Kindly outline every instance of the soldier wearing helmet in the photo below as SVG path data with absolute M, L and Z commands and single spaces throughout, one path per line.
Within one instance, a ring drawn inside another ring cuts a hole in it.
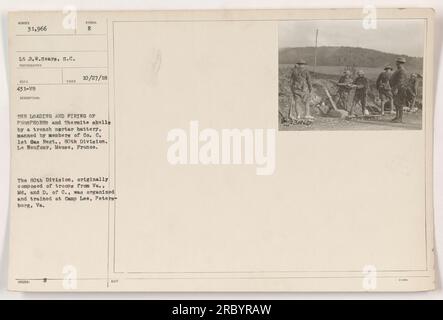
M 295 107 L 296 118 L 300 118 L 300 111 L 303 107 L 305 110 L 305 119 L 310 119 L 314 118 L 310 114 L 309 99 L 309 95 L 312 91 L 312 87 L 310 74 L 306 67 L 307 64 L 305 60 L 301 59 L 296 62 L 296 63 L 291 73 L 290 80 L 290 87 L 292 94 L 292 102 L 288 113 L 287 120 L 290 120 L 291 111 L 292 107 Z
M 338 90 L 335 103 L 343 109 L 346 110 L 348 109 L 348 102 L 350 93 L 352 89 L 352 85 L 353 81 L 350 70 L 345 70 L 339 80 L 337 84 L 338 86 Z
M 408 81 L 407 96 L 407 104 L 410 109 L 412 112 L 416 112 L 417 110 L 416 106 L 415 106 L 417 94 L 418 94 L 418 77 L 416 73 L 412 73 Z
M 397 70 L 393 73 L 390 80 L 390 84 L 392 89 L 393 94 L 393 98 L 396 109 L 396 115 L 392 121 L 392 122 L 396 122 L 401 123 L 403 120 L 403 109 L 407 104 L 408 75 L 404 66 L 406 62 L 406 58 L 400 57 L 396 59 Z
M 366 108 L 366 103 L 367 95 L 369 88 L 369 82 L 367 78 L 366 78 L 363 70 L 359 70 L 357 73 L 357 77 L 354 81 L 352 86 L 356 88 L 355 90 L 354 97 L 350 112 L 349 113 L 350 117 L 353 117 L 354 115 L 353 111 L 357 103 L 360 103 L 362 111 L 362 115 L 368 115 L 369 113 L 367 109 Z
M 390 79 L 392 75 L 392 71 L 393 69 L 391 65 L 385 65 L 384 70 L 384 71 L 380 73 L 376 81 L 376 87 L 378 91 L 380 100 L 381 102 L 381 114 L 384 115 L 385 102 L 387 101 L 390 103 L 390 107 L 391 113 L 394 113 L 394 107 L 393 96 L 390 84 Z

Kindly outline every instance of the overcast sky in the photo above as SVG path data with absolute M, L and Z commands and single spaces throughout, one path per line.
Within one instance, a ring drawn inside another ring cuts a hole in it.
M 423 57 L 424 50 L 425 20 L 379 20 L 377 22 L 377 28 L 368 30 L 364 29 L 362 25 L 362 20 L 320 20 L 279 22 L 279 48 L 290 47 L 303 47 L 315 45 L 315 29 L 319 28 L 318 46 L 345 46 L 369 48 L 389 53 L 401 54 L 405 54 L 410 56 Z

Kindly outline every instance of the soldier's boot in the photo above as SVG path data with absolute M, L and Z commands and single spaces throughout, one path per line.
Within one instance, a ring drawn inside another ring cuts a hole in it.
M 411 104 L 411 112 L 417 112 L 418 107 L 417 109 L 416 104 L 416 96 L 414 96 L 414 97 Z
M 390 113 L 392 114 L 396 114 L 395 109 L 394 111 L 395 107 L 393 101 L 393 99 L 390 99 L 390 103 L 391 109 Z
M 395 116 L 391 121 L 392 122 L 398 121 L 397 120 L 399 116 L 399 112 L 398 111 L 399 107 L 397 106 L 396 105 Z
M 397 121 L 400 122 L 402 122 L 403 114 L 403 107 L 401 106 L 397 109 L 399 109 L 399 113 Z
M 287 116 L 285 120 L 285 122 L 291 122 L 292 118 L 291 115 L 291 111 L 294 109 L 295 112 L 295 105 L 294 107 L 295 101 L 292 99 L 291 99 L 289 107 Z
M 363 116 L 368 115 L 369 115 L 369 112 L 367 108 L 366 109 L 366 105 L 362 105 L 362 114 Z
M 403 107 L 401 106 L 397 106 L 396 109 L 397 109 L 396 112 L 397 113 L 396 117 L 392 120 L 391 121 L 391 122 L 400 123 L 402 122 L 403 111 Z
M 309 102 L 306 102 L 305 107 L 305 119 L 314 119 L 314 118 L 310 113 L 310 109 Z
M 351 117 L 355 117 L 354 116 L 353 110 L 355 105 L 354 103 L 351 103 L 348 115 L 348 117 L 353 118 Z
M 381 101 L 381 115 L 384 115 L 385 113 L 385 102 L 383 98 Z

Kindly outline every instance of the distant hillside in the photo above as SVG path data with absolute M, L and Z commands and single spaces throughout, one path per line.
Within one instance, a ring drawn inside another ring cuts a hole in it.
M 357 47 L 328 47 L 324 46 L 317 48 L 317 65 L 322 66 L 345 66 L 368 67 L 381 67 L 387 63 L 389 63 L 395 68 L 395 60 L 399 55 L 387 53 L 375 50 Z M 314 47 L 298 47 L 294 48 L 283 48 L 279 50 L 279 64 L 294 64 L 299 59 L 305 59 L 311 66 L 314 62 Z M 423 58 L 401 55 L 407 59 L 407 69 L 422 73 Z

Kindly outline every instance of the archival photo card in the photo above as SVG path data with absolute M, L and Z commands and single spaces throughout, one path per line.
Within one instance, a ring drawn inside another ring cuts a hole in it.
M 433 223 L 433 41 L 434 12 L 430 9 L 378 9 L 370 15 L 362 9 L 274 10 L 111 12 L 88 11 L 52 12 L 13 12 L 9 14 L 9 39 L 11 138 L 9 290 L 21 291 L 424 291 L 436 288 Z

